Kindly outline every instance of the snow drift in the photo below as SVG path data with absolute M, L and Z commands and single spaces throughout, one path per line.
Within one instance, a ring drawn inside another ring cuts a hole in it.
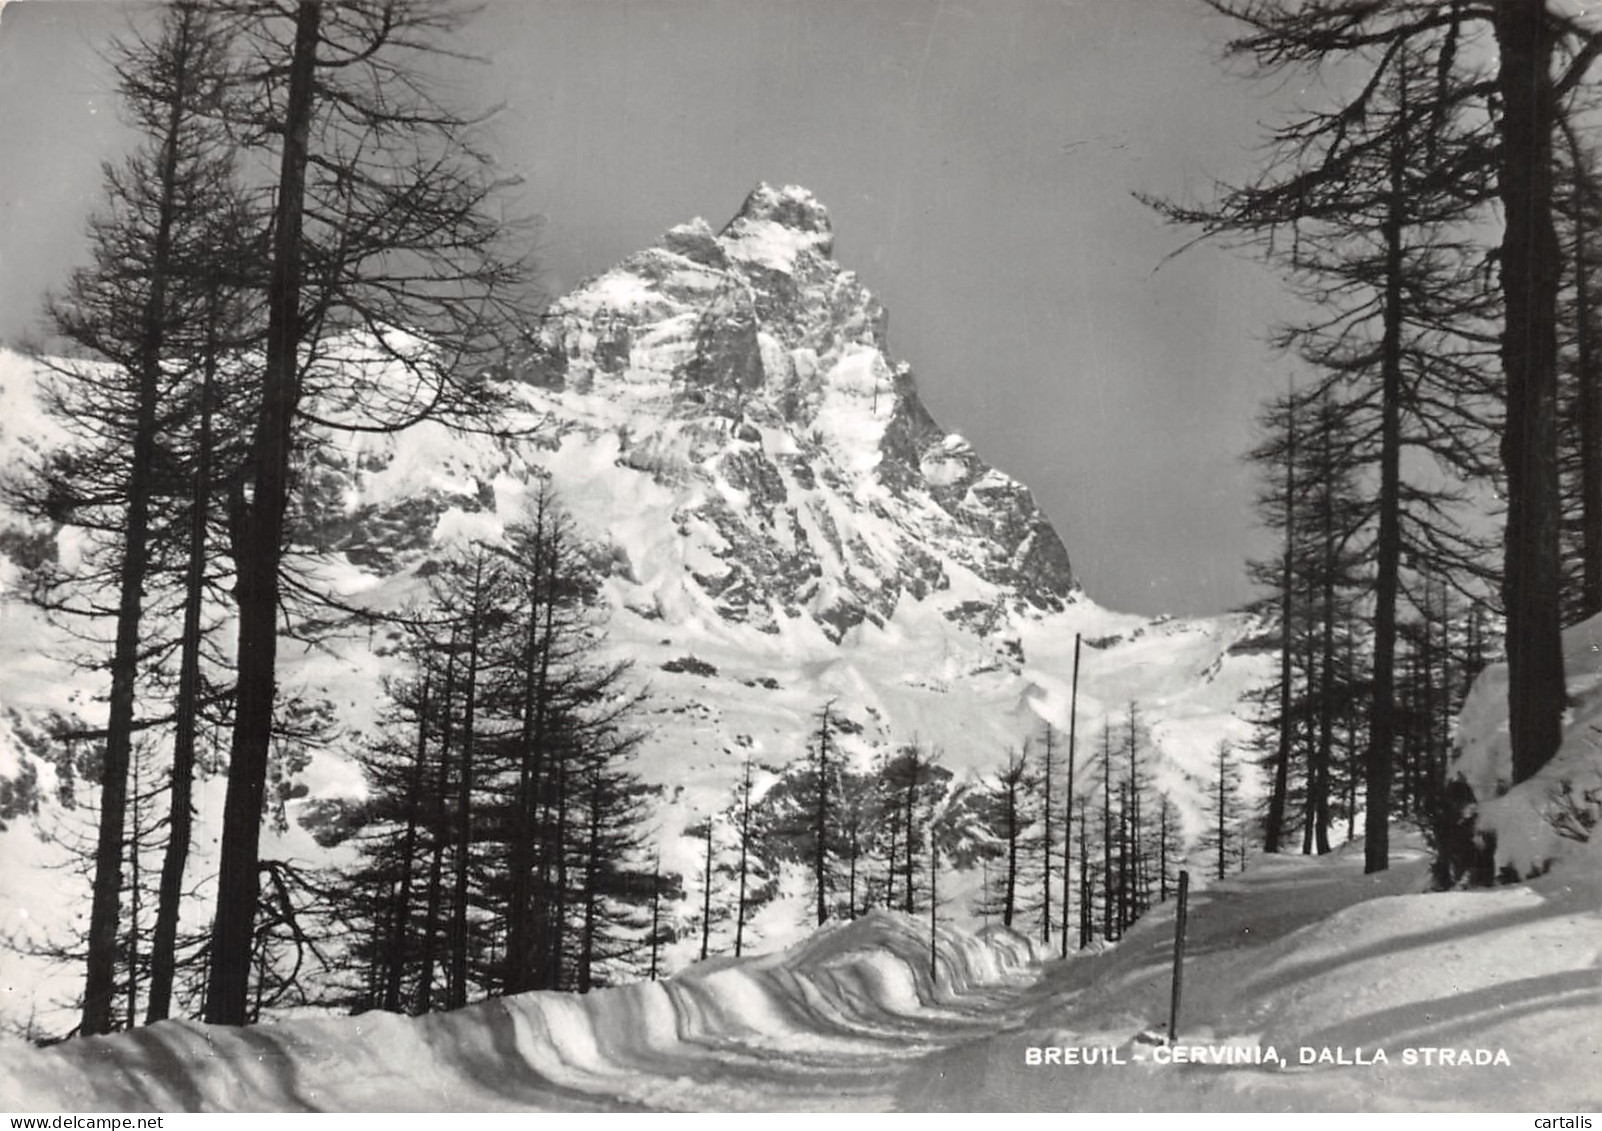
M 541 992 L 486 1001 L 455 1012 L 412 1018 L 373 1012 L 350 1018 L 301 1019 L 238 1029 L 178 1021 L 37 1050 L 14 1044 L 0 1054 L 0 1109 L 126 1111 L 505 1110 L 816 1108 L 822 1094 L 859 1095 L 856 1107 L 883 1093 L 883 1062 L 910 1060 L 988 1027 L 1035 977 L 1030 943 L 998 929 L 975 935 L 942 925 L 936 935 L 933 977 L 927 924 L 884 911 L 859 920 L 827 926 L 788 952 L 768 957 L 700 963 L 677 977 L 577 995 Z

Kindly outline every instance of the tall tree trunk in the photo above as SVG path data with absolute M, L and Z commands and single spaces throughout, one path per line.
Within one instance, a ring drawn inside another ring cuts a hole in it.
M 657 981 L 660 944 L 660 887 L 661 883 L 660 860 L 660 848 L 654 856 L 652 886 L 651 921 L 649 972 L 649 981 Z
M 568 762 L 573 753 L 570 744 L 564 744 L 555 764 L 556 810 L 553 841 L 555 881 L 549 948 L 550 988 L 561 989 L 565 962 L 564 948 L 567 937 L 568 858 L 569 848 L 567 833 L 568 795 Z
M 701 939 L 699 959 L 703 961 L 708 958 L 711 923 L 713 860 L 713 822 L 709 814 L 706 825 L 704 871 L 703 869 L 703 906 Z
M 470 939 L 468 905 L 472 839 L 472 809 L 475 767 L 477 690 L 483 622 L 489 611 L 484 607 L 483 584 L 483 553 L 476 558 L 470 617 L 467 663 L 464 685 L 464 699 L 455 820 L 456 841 L 454 854 L 451 927 L 449 932 L 450 950 L 447 985 L 447 1009 L 457 1009 L 466 1005 L 468 958 Z
M 543 776 L 546 772 L 547 718 L 550 707 L 550 666 L 556 630 L 558 529 L 550 510 L 550 500 L 544 492 L 536 495 L 527 629 L 522 660 L 524 678 L 515 819 L 516 838 L 511 855 L 513 882 L 510 904 L 505 992 L 512 993 L 535 988 L 540 984 L 539 928 L 534 915 L 537 828 Z
M 223 818 L 218 893 L 204 1019 L 213 1024 L 243 1024 L 246 1020 L 252 942 L 259 889 L 259 835 L 275 700 L 279 579 L 294 418 L 298 396 L 299 301 L 301 286 L 301 239 L 317 51 L 322 9 L 316 0 L 301 0 L 296 9 L 296 32 L 288 76 L 287 105 L 275 211 L 268 303 L 269 317 L 261 404 L 254 441 L 252 493 L 247 500 L 241 491 L 233 501 L 238 623 L 238 661 L 236 709 Z
M 442 927 L 444 849 L 448 834 L 446 806 L 453 730 L 451 717 L 455 702 L 457 634 L 453 629 L 447 654 L 443 706 L 440 714 L 442 731 L 439 768 L 433 794 L 434 801 L 431 825 L 432 842 L 425 913 L 421 969 L 412 1012 L 421 1015 L 433 1008 L 433 983 L 438 943 Z
M 746 912 L 748 860 L 751 808 L 751 764 L 748 756 L 744 769 L 740 826 L 739 865 L 736 930 L 735 937 L 735 956 L 740 958 L 743 948 L 743 928 Z M 854 917 L 855 871 L 856 857 L 856 827 L 853 821 L 852 835 L 851 878 L 848 897 L 848 907 L 849 917 Z
M 1297 424 L 1294 401 L 1287 400 L 1288 417 L 1285 494 L 1285 525 L 1284 548 L 1281 571 L 1281 620 L 1278 739 L 1266 823 L 1264 849 L 1270 853 L 1279 853 L 1284 835 L 1285 812 L 1288 798 L 1288 774 L 1291 755 L 1292 663 L 1292 629 L 1294 610 L 1294 558 Z
M 1597 266 L 1592 255 L 1599 205 L 1597 182 L 1588 165 L 1588 156 L 1569 121 L 1561 123 L 1570 155 L 1572 175 L 1571 204 L 1574 220 L 1575 345 L 1576 349 L 1574 414 L 1577 431 L 1579 495 L 1580 583 L 1578 619 L 1586 619 L 1602 611 L 1602 391 L 1593 331 L 1595 315 L 1590 276 Z
M 900 820 L 892 810 L 889 816 L 890 835 L 885 862 L 886 880 L 886 889 L 884 905 L 887 910 L 894 908 L 895 891 L 894 884 L 899 850 Z
M 1143 885 L 1142 830 L 1140 805 L 1138 727 L 1137 704 L 1131 700 L 1128 719 L 1128 749 L 1130 766 L 1129 793 L 1130 918 L 1131 924 L 1145 909 L 1145 893 Z
M 1315 627 L 1318 616 L 1317 578 L 1310 575 L 1307 580 L 1305 598 L 1308 618 L 1304 658 L 1306 677 L 1306 698 L 1302 712 L 1305 768 L 1301 826 L 1303 855 L 1312 855 L 1314 843 L 1314 805 L 1316 797 L 1315 783 L 1318 759 L 1318 728 L 1320 712 L 1316 700 L 1319 683 L 1319 656 L 1318 637 Z
M 1160 827 L 1159 834 L 1159 894 L 1160 902 L 1166 902 L 1168 898 L 1169 859 L 1168 854 L 1170 833 L 1169 824 L 1170 805 L 1165 794 L 1159 812 Z
M 132 804 L 130 808 L 131 827 L 128 848 L 130 915 L 127 951 L 127 985 L 125 1027 L 130 1030 L 136 1026 L 139 984 L 139 933 L 142 878 L 141 874 L 140 855 L 142 832 L 140 818 L 139 775 L 139 759 L 135 757 L 131 766 L 132 788 Z
M 933 814 L 931 813 L 929 829 L 930 931 L 930 968 L 931 992 L 938 983 L 937 945 L 938 915 L 938 849 L 935 842 Z
M 406 824 L 399 861 L 401 874 L 396 886 L 384 959 L 385 969 L 382 1008 L 390 1012 L 400 1012 L 405 949 L 410 916 L 412 863 L 416 850 L 417 832 L 426 764 L 430 701 L 430 672 L 425 671 L 418 709 L 418 732 L 412 772 L 409 779 L 406 806 Z
M 1052 728 L 1048 721 L 1046 729 L 1045 756 L 1043 770 L 1044 792 L 1043 848 L 1042 907 L 1042 942 L 1049 945 L 1051 938 L 1051 864 L 1053 831 L 1052 824 L 1051 788 L 1054 766 Z
M 814 818 L 814 858 L 813 865 L 817 924 L 822 925 L 828 918 L 827 894 L 828 759 L 829 725 L 830 706 L 826 705 L 822 712 L 818 742 L 817 776 Z
M 559 928 L 552 919 L 556 903 L 553 877 L 556 854 L 561 851 L 561 830 L 553 824 L 563 756 L 552 719 L 549 686 L 550 665 L 556 638 L 557 571 L 557 545 L 551 543 L 543 567 L 547 587 L 544 602 L 545 625 L 540 650 L 540 669 L 536 705 L 538 760 L 533 776 L 537 818 L 537 843 L 532 854 L 534 875 L 529 902 L 529 945 L 533 954 L 524 988 L 555 988 L 552 955 L 558 939 Z
M 860 835 L 859 824 L 860 814 L 853 814 L 850 832 L 848 874 L 848 902 L 847 915 L 848 919 L 854 920 L 858 915 L 856 900 L 858 867 L 860 851 Z
M 597 928 L 598 874 L 600 851 L 600 788 L 599 773 L 595 772 L 590 783 L 589 814 L 584 883 L 585 900 L 577 978 L 579 993 L 587 993 L 594 985 L 593 969 Z
M 1114 887 L 1112 838 L 1113 834 L 1111 800 L 1111 734 L 1104 720 L 1103 733 L 1103 902 L 1103 937 L 1109 941 L 1114 938 L 1114 918 L 1116 910 L 1112 896 Z
M 1415 650 L 1409 649 L 1403 657 L 1401 688 L 1397 698 L 1397 712 L 1400 723 L 1398 771 L 1395 776 L 1397 787 L 1394 810 L 1404 817 L 1411 813 L 1413 780 L 1412 768 L 1416 759 L 1415 750 L 1417 735 L 1415 720 L 1418 659 Z
M 1577 283 L 1580 353 L 1576 410 L 1579 418 L 1581 505 L 1581 616 L 1586 619 L 1602 612 L 1602 377 L 1591 338 L 1592 308 L 1588 267 L 1581 263 Z
M 528 939 L 535 831 L 535 792 L 538 780 L 541 743 L 536 679 L 540 609 L 536 596 L 530 607 L 521 662 L 524 679 L 521 709 L 521 730 L 518 747 L 518 777 L 514 800 L 513 841 L 509 855 L 512 884 L 508 907 L 508 940 L 503 988 L 505 993 L 514 994 L 528 988 L 532 965 Z M 538 583 L 536 578 L 533 588 L 537 595 Z
M 180 16 L 179 48 L 175 53 L 174 97 L 169 106 L 160 165 L 161 184 L 148 278 L 149 288 L 141 313 L 134 433 L 127 485 L 127 502 L 106 735 L 101 774 L 100 806 L 90 920 L 86 939 L 86 979 L 80 1031 L 85 1036 L 110 1032 L 115 988 L 127 797 L 144 589 L 149 568 L 150 504 L 156 449 L 168 282 L 172 269 L 174 227 L 177 221 L 177 184 L 180 134 L 188 97 L 189 36 L 195 13 L 185 10 Z
M 1119 782 L 1118 787 L 1118 937 L 1122 937 L 1134 920 L 1134 884 L 1131 878 L 1131 861 L 1129 857 L 1129 816 L 1129 796 L 1132 792 L 1128 782 Z
M 192 496 L 181 647 L 179 687 L 175 713 L 175 731 L 169 795 L 169 831 L 159 883 L 157 914 L 151 948 L 151 976 L 146 1022 L 154 1023 L 170 1016 L 183 877 L 192 840 L 193 814 L 192 800 L 201 675 L 200 660 L 211 477 L 212 437 L 212 398 L 217 356 L 217 290 L 214 284 L 208 297 L 207 342 L 200 399 L 200 426 L 199 445 L 191 487 Z
M 904 795 L 904 821 L 906 832 L 904 841 L 906 886 L 904 910 L 907 915 L 915 914 L 915 886 L 914 882 L 915 854 L 915 840 L 914 836 L 916 785 L 919 769 L 919 755 L 915 745 L 910 754 L 906 787 Z
M 1318 711 L 1319 723 L 1316 765 L 1308 783 L 1313 796 L 1310 812 L 1313 825 L 1315 851 L 1321 855 L 1329 852 L 1329 782 L 1334 740 L 1336 583 L 1338 567 L 1339 544 L 1335 521 L 1335 464 L 1331 431 L 1334 427 L 1329 396 L 1326 389 L 1320 428 L 1322 474 L 1320 519 L 1323 544 L 1320 581 L 1322 612 Z
M 1561 644 L 1556 314 L 1560 254 L 1553 221 L 1553 133 L 1558 107 L 1550 71 L 1554 44 L 1545 4 L 1529 0 L 1496 0 L 1493 23 L 1500 59 L 1496 85 L 1502 102 L 1500 193 L 1505 222 L 1500 259 L 1506 318 L 1502 347 L 1507 397 L 1507 418 L 1501 453 L 1507 480 L 1506 555 L 1504 597 L 1508 623 L 1509 717 L 1513 784 L 1526 780 L 1550 760 L 1561 741 L 1561 718 L 1567 702 Z
M 1390 156 L 1390 197 L 1382 233 L 1386 249 L 1381 370 L 1381 443 L 1374 615 L 1374 656 L 1368 753 L 1365 762 L 1365 872 L 1371 873 L 1388 869 L 1393 754 L 1396 733 L 1395 700 L 1396 612 L 1401 553 L 1400 501 L 1403 287 L 1404 250 L 1402 240 L 1406 216 L 1406 170 L 1408 142 L 1405 129 L 1392 141 Z
M 1088 803 L 1081 799 L 1079 816 L 1080 836 L 1079 901 L 1080 913 L 1080 938 L 1079 945 L 1081 950 L 1089 946 L 1093 937 L 1093 908 L 1092 875 L 1088 853 Z
M 1019 814 L 1018 805 L 1018 780 L 1010 774 L 1006 798 L 1007 869 L 1004 887 L 1003 924 L 1011 928 L 1014 918 L 1018 871 Z
M 1440 644 L 1441 672 L 1440 716 L 1437 720 L 1439 739 L 1439 758 L 1432 766 L 1430 785 L 1432 804 L 1439 799 L 1445 784 L 1445 766 L 1451 750 L 1453 722 L 1460 705 L 1453 692 L 1454 669 L 1452 652 L 1451 597 L 1443 581 L 1442 634 Z
M 1436 728 L 1437 676 L 1437 659 L 1435 646 L 1436 610 L 1434 605 L 1432 580 L 1427 575 L 1423 581 L 1425 593 L 1425 611 L 1421 644 L 1421 666 L 1423 675 L 1419 713 L 1423 724 L 1415 782 L 1415 813 L 1425 816 L 1429 815 L 1432 796 L 1432 769 L 1439 738 Z
M 1227 803 L 1228 799 L 1227 782 L 1227 755 L 1225 747 L 1220 745 L 1218 755 L 1219 760 L 1218 775 L 1217 817 L 1216 835 L 1217 839 L 1217 879 L 1222 880 L 1227 876 Z

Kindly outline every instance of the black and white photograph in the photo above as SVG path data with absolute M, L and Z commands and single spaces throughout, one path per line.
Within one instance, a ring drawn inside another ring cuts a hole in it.
M 159 1128 L 166 1113 L 457 1112 L 1526 1113 L 1520 1127 L 1591 1130 L 1602 1101 L 1602 9 L 1592 0 L 11 0 L 0 4 L 0 1106 L 15 1128 Z

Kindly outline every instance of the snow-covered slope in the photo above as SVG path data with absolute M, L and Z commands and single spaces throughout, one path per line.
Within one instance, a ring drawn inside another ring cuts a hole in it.
M 1179 1049 L 1160 1051 L 1133 1034 L 1166 1027 L 1175 908 L 1160 906 L 1111 951 L 1047 968 L 1028 1021 L 972 1046 L 935 1053 L 921 1073 L 905 1077 L 897 1102 L 914 1109 L 1247 1110 L 1257 1111 L 1430 1110 L 1585 1112 L 1602 1104 L 1602 844 L 1595 832 L 1602 817 L 1602 616 L 1565 632 L 1565 664 L 1571 704 L 1558 754 L 1530 779 L 1510 788 L 1506 665 L 1490 665 L 1478 678 L 1461 712 L 1452 767 L 1476 793 L 1478 831 L 1494 836 L 1499 870 L 1532 880 L 1432 893 L 1431 855 L 1416 830 L 1393 829 L 1390 870 L 1366 875 L 1361 841 L 1325 857 L 1257 856 L 1241 876 L 1211 885 L 1195 900 L 1190 920 Z M 1046 1064 L 1046 1049 L 1120 1048 L 1125 1066 Z
M 1429 857 L 1414 833 L 1399 837 L 1388 872 L 1365 876 L 1361 843 L 1324 857 L 1256 857 L 1245 874 L 1207 889 L 1192 904 L 1177 1049 L 1157 1049 L 1137 1034 L 1167 1028 L 1174 927 L 1172 903 L 1145 917 L 1117 947 L 1100 955 L 1053 965 L 1031 995 L 1035 1008 L 1029 1020 L 973 1046 L 937 1054 L 902 1086 L 898 1102 L 911 1110 L 1349 1111 L 1353 1110 L 1594 1111 L 1602 1097 L 1596 1066 L 1602 1054 L 1602 875 L 1594 868 L 1566 869 L 1529 886 L 1429 893 Z M 1030 1048 L 1116 1048 L 1124 1064 L 1030 1064 Z
M 400 435 L 334 436 L 299 473 L 298 541 L 319 553 L 322 578 L 350 601 L 396 609 L 421 592 L 420 572 L 444 544 L 496 536 L 522 512 L 532 484 L 548 477 L 606 564 L 610 643 L 652 694 L 638 770 L 664 791 L 660 814 L 664 869 L 695 875 L 699 849 L 678 831 L 728 804 L 743 759 L 782 766 L 804 752 L 812 716 L 827 701 L 848 725 L 840 745 L 859 765 L 913 737 L 940 748 L 945 763 L 967 778 L 992 770 L 1048 721 L 1067 731 L 1074 634 L 1084 636 L 1078 731 L 1083 736 L 1138 702 L 1160 749 L 1154 776 L 1197 830 L 1209 755 L 1218 739 L 1244 735 L 1242 693 L 1267 675 L 1263 658 L 1245 646 L 1257 628 L 1248 617 L 1153 621 L 1100 609 L 1076 583 L 1063 542 L 1024 487 L 936 423 L 920 401 L 911 372 L 888 353 L 885 312 L 854 274 L 835 260 L 827 212 L 805 189 L 760 186 L 721 232 L 696 219 L 555 303 L 510 378 L 524 435 L 491 439 L 424 424 Z M 83 820 L 53 810 L 61 768 L 37 742 L 47 712 L 97 717 L 96 685 L 48 658 L 62 651 L 22 604 L 0 605 L 15 646 L 0 657 L 0 734 L 0 777 L 33 775 L 42 813 L 0 832 L 0 930 L 58 934 L 67 912 L 38 868 L 64 852 L 37 839 Z M 286 641 L 280 686 L 337 720 L 342 734 L 282 782 L 289 827 L 268 833 L 274 856 L 327 859 L 301 823 L 363 793 L 349 751 L 371 735 L 390 643 L 365 628 L 311 651 Z M 0 463 L 10 463 L 38 417 L 25 361 L 0 354 Z M 205 877 L 221 813 L 221 778 L 200 788 L 196 877 Z M 771 910 L 754 927 L 759 946 L 785 945 L 807 918 Z M 0 1011 L 19 1021 L 70 985 L 44 992 L 30 971 L 27 998 L 0 999 Z M 0 953 L 0 974 L 15 971 L 16 957 Z M 70 553 L 70 530 L 53 540 Z

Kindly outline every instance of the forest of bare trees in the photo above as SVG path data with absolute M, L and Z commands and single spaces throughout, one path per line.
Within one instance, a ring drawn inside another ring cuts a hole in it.
M 1588 580 L 1599 566 L 1592 260 L 1588 244 L 1593 176 L 1583 142 L 1598 38 L 1578 18 L 1526 0 L 1294 4 L 1271 0 L 1209 0 L 1233 28 L 1226 59 L 1258 77 L 1340 71 L 1321 105 L 1303 105 L 1270 125 L 1259 174 L 1203 203 L 1149 200 L 1169 220 L 1266 256 L 1310 313 L 1274 331 L 1293 373 L 1289 392 L 1268 395 L 1254 460 L 1262 470 L 1261 516 L 1281 541 L 1278 557 L 1252 564 L 1279 632 L 1280 677 L 1262 701 L 1261 755 L 1270 779 L 1264 841 L 1274 852 L 1299 828 L 1306 850 L 1327 851 L 1332 821 L 1361 809 L 1368 870 L 1387 868 L 1390 819 L 1399 813 L 1431 820 L 1443 791 L 1449 721 L 1479 665 L 1505 649 L 1515 784 L 1529 777 L 1556 753 L 1566 697 L 1559 630 L 1599 608 Z

